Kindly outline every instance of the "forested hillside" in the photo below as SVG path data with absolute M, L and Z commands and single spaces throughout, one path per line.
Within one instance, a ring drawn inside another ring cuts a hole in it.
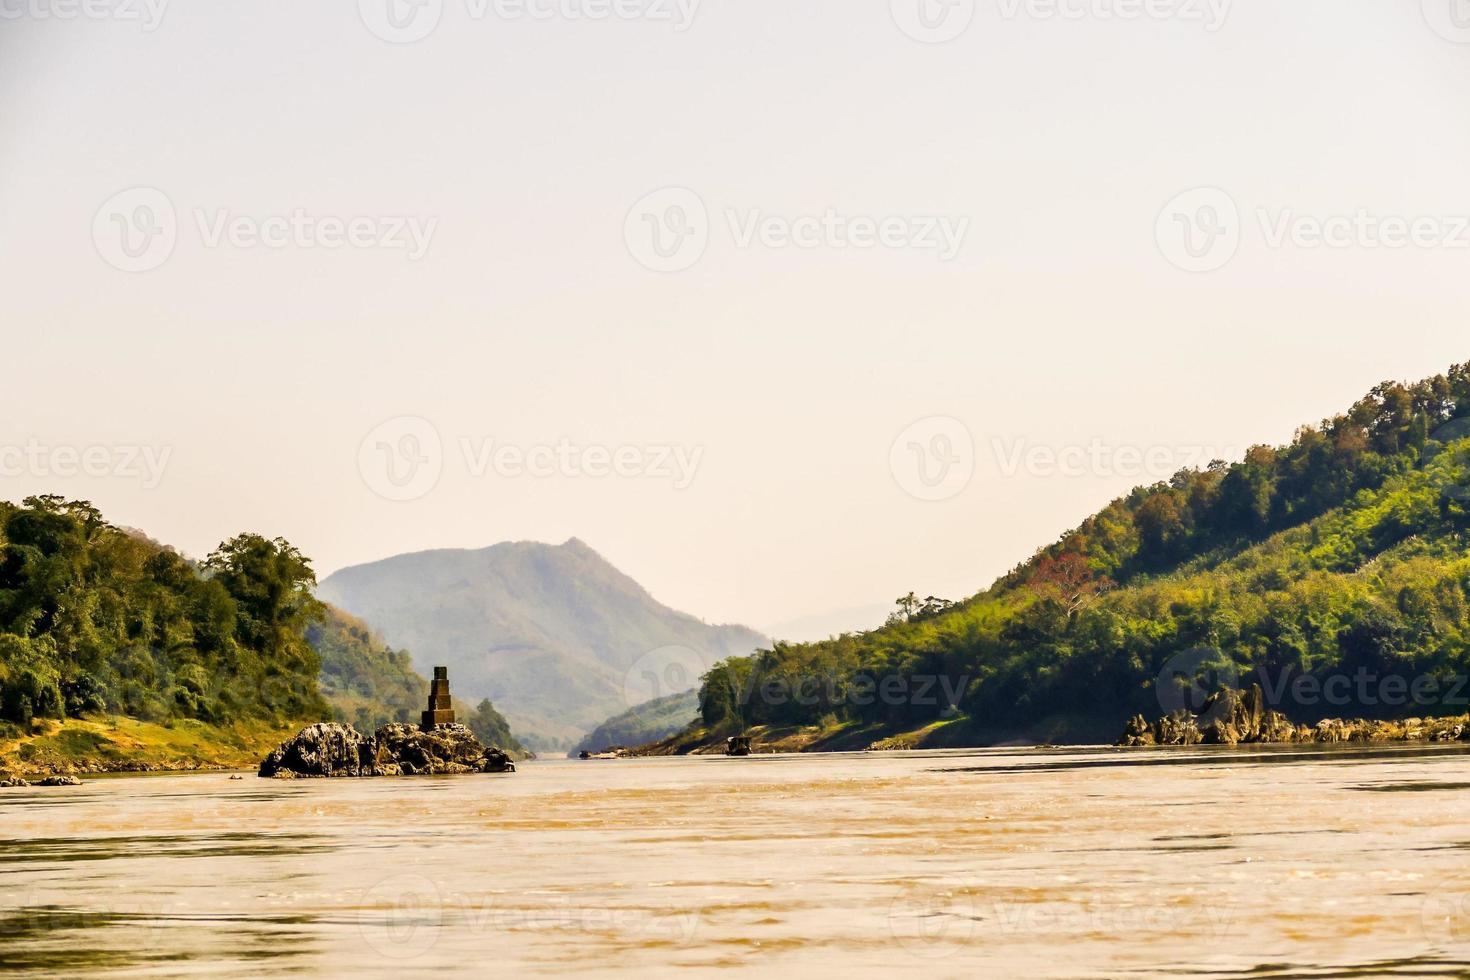
M 286 542 L 245 533 L 224 543 L 198 567 L 156 542 L 109 525 L 91 504 L 47 496 L 30 498 L 18 506 L 0 501 L 0 719 L 26 727 L 35 718 L 57 718 L 107 712 L 146 720 L 195 719 L 216 724 L 249 719 L 283 722 L 323 716 L 327 711 L 316 684 L 320 663 L 304 632 L 319 611 L 310 563 Z
M 1343 414 L 1301 429 L 1288 447 L 1253 447 L 1242 462 L 1186 472 L 1115 501 L 975 597 L 958 604 L 911 604 L 882 629 L 814 644 L 779 645 L 752 658 L 730 658 L 708 673 L 700 693 L 702 724 L 717 732 L 758 724 L 877 723 L 911 727 L 952 717 L 978 740 L 1016 736 L 1090 740 L 1113 737 L 1132 712 L 1157 713 L 1162 701 L 1154 683 L 1182 653 L 1197 654 L 1196 667 L 1217 677 L 1326 678 L 1347 673 L 1428 681 L 1437 699 L 1350 704 L 1276 700 L 1281 709 L 1303 721 L 1330 714 L 1464 714 L 1464 692 L 1451 696 L 1470 663 L 1470 554 L 1466 453 L 1470 448 L 1470 364 L 1415 385 L 1384 383 Z M 958 712 L 949 708 L 937 679 L 955 687 Z
M 336 720 L 351 724 L 363 731 L 371 731 L 388 722 L 417 722 L 426 701 L 429 682 L 413 670 L 408 653 L 388 647 L 364 622 L 324 603 L 321 616 L 307 628 L 307 638 L 321 660 L 321 690 Z
M 0 743 L 15 742 L 24 761 L 29 736 L 43 737 L 39 755 L 62 763 L 102 758 L 113 768 L 144 759 L 148 764 L 239 763 L 258 744 L 296 726 L 335 717 L 369 729 L 389 720 L 417 720 L 429 685 L 411 669 L 408 653 L 387 648 L 364 624 L 314 598 L 315 576 L 310 562 L 285 540 L 244 533 L 224 543 L 202 562 L 193 562 L 142 534 L 110 526 L 90 503 L 42 495 L 17 504 L 0 501 Z M 519 748 L 488 701 L 472 711 L 458 705 L 465 722 L 497 737 L 496 745 Z M 70 734 L 56 722 L 93 719 Z

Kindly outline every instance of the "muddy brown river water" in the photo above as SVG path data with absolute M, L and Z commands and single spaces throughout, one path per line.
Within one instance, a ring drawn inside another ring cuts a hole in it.
M 1463 746 L 1335 750 L 1011 750 L 528 763 L 519 774 L 426 780 L 232 781 L 225 774 L 97 779 L 78 789 L 0 790 L 0 969 L 46 976 L 311 976 L 730 975 L 742 972 L 811 977 L 1289 977 L 1470 976 L 1470 755 Z

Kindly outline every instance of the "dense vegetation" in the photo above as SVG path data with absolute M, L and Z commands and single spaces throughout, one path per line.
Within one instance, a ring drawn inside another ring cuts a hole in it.
M 193 720 L 217 727 L 246 723 L 282 728 L 332 717 L 370 730 L 387 721 L 417 721 L 429 684 L 411 669 L 408 653 L 388 648 L 361 622 L 315 599 L 312 564 L 286 541 L 244 533 L 224 543 L 200 564 L 141 535 L 109 525 L 91 504 L 43 495 L 17 505 L 0 501 L 0 721 L 25 731 L 37 720 L 116 715 L 166 725 Z M 466 721 L 496 746 L 519 749 L 498 712 L 486 701 Z
M 725 660 L 707 675 L 700 693 L 702 723 L 720 731 L 758 724 L 874 723 L 915 726 L 956 715 L 932 678 L 955 685 L 961 723 L 990 737 L 1022 733 L 1038 737 L 1108 737 L 1133 712 L 1158 713 L 1162 700 L 1154 683 L 1186 654 L 1201 650 L 1196 667 L 1218 676 L 1275 680 L 1276 704 L 1294 716 L 1464 713 L 1466 692 L 1458 682 L 1470 666 L 1470 567 L 1465 459 L 1470 448 L 1470 364 L 1419 384 L 1382 384 L 1344 414 L 1302 429 L 1285 448 L 1253 447 L 1239 463 L 1186 472 L 1115 501 L 982 593 L 957 605 L 907 598 L 899 615 L 877 631 L 803 645 L 778 644 L 754 657 Z M 1350 704 L 1297 698 L 1280 680 L 1305 677 L 1321 680 L 1346 674 L 1430 680 L 1438 699 L 1361 698 Z
M 460 717 L 460 721 L 466 725 L 483 744 L 499 748 L 513 755 L 524 757 L 529 751 L 512 733 L 508 722 L 493 705 L 489 699 L 482 699 L 474 711 Z
M 90 504 L 43 495 L 18 505 L 0 502 L 0 718 L 25 726 L 38 717 L 57 718 L 107 712 L 153 721 L 179 718 L 221 723 L 254 718 L 280 721 L 318 716 L 326 711 L 317 687 L 318 659 L 305 637 L 305 628 L 320 608 L 310 592 L 315 580 L 309 562 L 286 542 L 245 533 L 224 543 L 199 567 L 143 536 L 110 526 Z

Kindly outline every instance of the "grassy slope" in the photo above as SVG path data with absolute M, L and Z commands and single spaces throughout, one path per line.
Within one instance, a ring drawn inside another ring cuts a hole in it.
M 300 726 L 278 729 L 254 722 L 220 729 L 197 721 L 179 721 L 166 726 L 124 717 L 72 719 L 39 723 L 31 735 L 23 735 L 13 727 L 0 735 L 0 771 L 23 775 L 60 773 L 124 771 L 178 771 L 202 769 L 255 769 L 262 757 Z

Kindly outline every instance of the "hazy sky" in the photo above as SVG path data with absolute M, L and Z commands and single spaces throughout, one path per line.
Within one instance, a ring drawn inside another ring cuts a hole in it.
M 241 529 L 288 537 L 324 572 L 408 550 L 581 537 L 667 602 L 708 619 L 764 626 L 886 603 L 903 592 L 969 595 L 1129 486 L 1269 440 L 1342 408 L 1381 379 L 1423 377 L 1470 357 L 1465 317 L 1469 297 L 1470 17 L 1446 0 L 953 0 L 571 0 L 182 3 L 94 0 L 0 0 L 0 278 L 6 371 L 0 391 L 0 497 L 51 491 L 92 499 L 112 518 L 199 555 Z M 817 624 L 861 626 L 876 612 L 851 612 Z

